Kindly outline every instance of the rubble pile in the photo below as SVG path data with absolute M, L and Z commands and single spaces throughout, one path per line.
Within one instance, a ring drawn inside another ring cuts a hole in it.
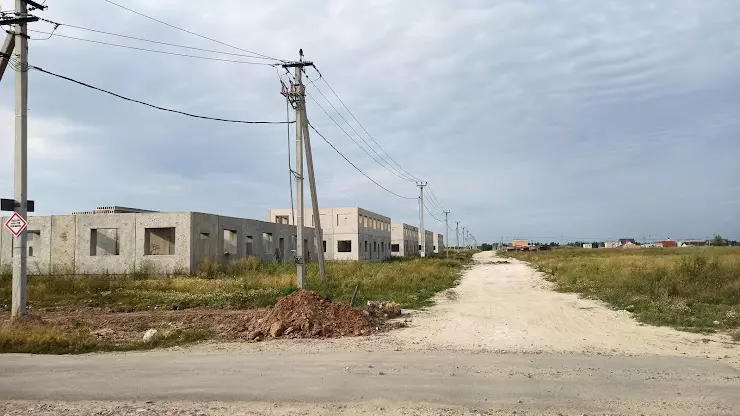
M 378 330 L 370 316 L 345 304 L 332 302 L 327 298 L 309 290 L 301 290 L 279 300 L 271 312 L 257 323 L 258 327 L 247 336 L 251 340 L 259 340 L 264 338 L 293 337 L 309 338 L 316 337 L 336 337 L 350 335 L 366 335 Z

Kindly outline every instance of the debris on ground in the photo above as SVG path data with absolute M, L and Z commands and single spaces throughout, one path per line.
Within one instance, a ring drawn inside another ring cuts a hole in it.
M 157 330 L 153 328 L 149 329 L 144 333 L 142 340 L 145 342 L 148 342 L 152 340 L 155 336 L 157 334 Z
M 390 301 L 368 301 L 365 310 L 372 316 L 381 317 L 385 319 L 396 317 L 400 316 L 402 313 L 400 305 L 394 302 Z
M 333 302 L 327 298 L 312 291 L 306 290 L 300 290 L 286 297 L 281 298 L 270 313 L 261 321 L 259 330 L 273 338 L 282 336 L 307 338 L 312 337 L 332 337 L 350 335 L 366 335 L 377 330 L 369 316 L 345 304 Z

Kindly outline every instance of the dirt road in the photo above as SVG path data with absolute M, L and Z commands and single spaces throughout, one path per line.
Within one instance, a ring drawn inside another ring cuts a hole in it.
M 491 252 L 477 255 L 478 264 L 466 273 L 459 287 L 440 296 L 438 306 L 413 315 L 410 328 L 376 336 L 325 341 L 286 341 L 251 344 L 211 344 L 142 353 L 108 354 L 63 357 L 14 355 L 0 356 L 0 414 L 97 414 L 315 415 L 324 414 L 554 414 L 740 414 L 740 372 L 738 368 L 738 347 L 724 338 L 682 333 L 665 328 L 639 326 L 627 313 L 612 311 L 600 303 L 550 291 L 542 277 L 523 263 L 495 264 Z

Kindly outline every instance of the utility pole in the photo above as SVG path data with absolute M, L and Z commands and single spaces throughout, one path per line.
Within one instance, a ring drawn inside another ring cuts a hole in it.
M 28 212 L 27 199 L 27 129 L 28 85 L 28 46 L 27 23 L 31 21 L 37 21 L 39 17 L 29 16 L 27 2 L 35 6 L 41 6 L 32 1 L 26 0 L 15 0 L 15 17 L 0 20 L 1 24 L 15 24 L 14 31 L 15 41 L 7 38 L 3 46 L 3 65 L 7 65 L 10 50 L 14 44 L 14 53 L 17 66 L 15 80 L 15 102 L 16 106 L 15 133 L 14 182 L 14 198 L 15 212 L 26 221 Z M 11 314 L 13 318 L 24 316 L 27 312 L 27 233 L 25 227 L 13 240 Z M 44 10 L 42 6 L 37 8 Z
M 311 194 L 314 225 L 314 230 L 317 252 L 322 283 L 327 284 L 325 256 L 323 246 L 323 231 L 321 225 L 318 201 L 315 180 L 314 169 L 308 124 L 304 105 L 304 117 L 303 121 L 304 137 L 304 142 L 306 153 L 306 160 Z
M 449 231 L 448 218 L 448 214 L 452 211 L 448 210 L 444 210 L 443 212 L 445 215 L 445 240 L 446 238 L 445 247 L 446 257 L 449 257 Z
M 428 185 L 426 182 L 418 182 L 417 185 L 420 189 L 419 204 L 420 226 L 419 227 L 419 237 L 421 249 L 420 254 L 421 258 L 426 256 L 426 235 L 424 227 L 424 187 Z
M 460 245 L 459 244 L 459 221 L 456 221 L 456 249 L 459 249 Z
M 466 237 L 465 228 L 466 227 L 462 227 L 463 244 L 463 247 L 466 247 L 466 240 L 465 235 Z
M 322 282 L 327 283 L 325 260 L 323 248 L 323 235 L 321 226 L 316 187 L 313 162 L 305 103 L 305 87 L 302 82 L 302 74 L 305 67 L 314 65 L 311 61 L 303 61 L 303 50 L 299 49 L 299 60 L 295 62 L 289 62 L 282 65 L 284 69 L 294 68 L 294 83 L 289 91 L 284 91 L 291 99 L 295 110 L 296 128 L 296 196 L 297 200 L 296 225 L 297 229 L 295 262 L 296 266 L 296 284 L 299 289 L 305 288 L 305 250 L 303 237 L 305 221 L 304 217 L 303 152 L 305 146 L 307 169 L 308 171 L 313 213 L 314 233 Z

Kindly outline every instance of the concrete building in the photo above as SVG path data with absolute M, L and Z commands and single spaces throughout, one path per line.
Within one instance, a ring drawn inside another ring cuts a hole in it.
M 438 233 L 433 234 L 434 238 L 434 242 L 433 253 L 439 253 L 443 252 L 445 247 L 444 244 L 444 237 L 443 235 Z
M 326 260 L 343 261 L 360 260 L 377 261 L 389 259 L 391 255 L 391 218 L 357 207 L 347 207 L 345 208 L 320 208 L 319 215 L 322 229 L 324 250 Z M 268 214 L 268 221 L 281 224 L 295 224 L 295 213 L 290 209 L 269 209 Z M 304 209 L 304 223 L 306 227 L 315 227 L 315 220 L 312 208 Z
M 418 233 L 418 228 L 409 224 L 401 223 L 391 223 L 391 255 L 400 257 L 417 256 L 419 255 L 419 251 L 418 246 L 419 242 Z
M 28 274 L 52 274 L 59 273 L 96 274 L 100 273 L 123 274 L 146 268 L 156 273 L 191 273 L 196 271 L 201 261 L 207 258 L 214 259 L 225 266 L 235 259 L 253 255 L 264 261 L 293 261 L 296 231 L 294 226 L 194 212 L 169 213 L 155 212 L 109 213 L 104 209 L 86 214 L 29 217 L 28 236 Z M 13 235 L 4 229 L 0 234 L 0 263 L 11 263 Z M 312 228 L 306 228 L 307 258 L 316 259 Z

